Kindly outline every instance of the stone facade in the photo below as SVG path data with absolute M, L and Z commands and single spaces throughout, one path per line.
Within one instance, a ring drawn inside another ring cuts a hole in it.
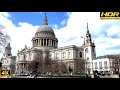
M 86 66 L 87 67 L 89 66 L 90 70 L 90 73 L 92 73 L 92 62 L 96 57 L 95 45 L 91 38 L 91 35 L 88 28 L 88 23 L 87 26 L 87 30 L 86 37 L 84 39 L 84 44 L 82 46 L 78 46 L 72 45 L 62 47 L 58 47 L 58 40 L 55 35 L 54 31 L 48 24 L 47 16 L 45 14 L 43 25 L 40 27 L 38 29 L 35 34 L 35 35 L 32 39 L 32 46 L 33 47 L 29 48 L 25 45 L 24 49 L 20 50 L 19 49 L 17 53 L 16 62 L 14 62 L 15 68 L 16 66 L 15 73 L 18 74 L 24 74 L 28 73 L 28 69 L 27 67 L 28 63 L 34 60 L 40 60 L 41 57 L 44 58 L 46 54 L 45 50 L 49 50 L 50 54 L 51 61 L 55 61 L 59 63 L 60 62 L 64 62 L 68 69 L 71 68 L 74 73 L 76 73 L 78 72 L 77 65 L 78 60 L 84 60 L 88 63 L 89 61 L 89 65 L 87 63 Z M 82 36 L 81 40 L 83 38 Z M 15 60 L 11 60 L 14 61 L 15 61 Z M 87 74 L 87 69 L 86 72 Z M 11 59 L 11 56 L 10 57 Z
M 14 74 L 15 72 L 15 68 L 16 56 L 12 56 L 11 51 L 10 42 L 5 49 L 5 52 L 1 60 L 2 64 L 2 69 L 6 69 L 11 71 L 11 74 Z
M 62 62 L 66 63 L 68 69 L 68 67 L 71 67 L 73 71 L 74 72 L 78 72 L 77 69 L 76 65 L 76 61 L 82 59 L 86 59 L 90 64 L 90 68 L 92 68 L 92 61 L 92 60 L 96 58 L 95 45 L 93 41 L 92 43 L 91 34 L 89 32 L 88 27 L 88 23 L 87 25 L 87 29 L 86 38 L 85 38 L 86 40 L 82 46 L 78 46 L 72 45 L 62 47 L 58 47 L 58 40 L 55 35 L 54 32 L 54 31 L 49 25 L 48 27 L 48 22 L 47 17 L 45 14 L 43 26 L 39 27 L 35 34 L 35 35 L 32 39 L 32 46 L 33 44 L 32 48 L 28 48 L 26 45 L 25 48 L 20 51 L 19 50 L 17 54 L 16 67 L 16 73 L 20 74 L 22 73 L 26 73 L 27 71 L 27 66 L 26 66 L 28 62 L 38 59 L 42 56 L 42 58 L 45 54 L 44 50 L 49 50 L 52 62 L 53 61 Z M 92 69 L 91 70 L 90 72 L 92 73 Z

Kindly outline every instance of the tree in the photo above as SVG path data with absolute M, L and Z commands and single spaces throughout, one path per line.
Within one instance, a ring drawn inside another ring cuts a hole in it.
M 34 60 L 28 63 L 27 62 L 27 67 L 28 71 L 34 74 L 36 73 L 40 74 L 41 72 L 42 63 L 43 59 L 42 55 L 42 51 L 38 51 L 40 52 L 35 53 Z
M 111 67 L 110 65 L 111 70 L 115 73 L 119 73 L 120 67 L 120 56 L 118 55 L 110 55 L 109 58 L 112 59 L 111 62 Z
M 60 63 L 62 64 L 58 66 L 61 68 L 61 72 L 66 73 L 67 73 L 67 67 L 65 63 L 63 62 Z
M 59 66 L 58 62 L 54 61 L 51 63 L 51 72 L 54 73 L 58 73 L 59 71 Z
M 3 49 L 1 48 L 4 48 L 7 44 L 10 39 L 10 35 L 9 37 L 4 31 L 3 33 L 3 28 L 5 31 L 5 26 L 4 26 L 0 24 L 0 51 L 1 53 Z
M 13 64 L 9 66 L 11 67 L 10 68 L 11 74 L 14 74 L 15 72 L 15 65 Z
M 51 71 L 50 67 L 51 69 L 51 61 L 50 54 L 49 50 L 45 50 L 45 54 L 46 54 L 44 58 L 43 68 L 44 70 L 44 74 L 46 72 L 50 72 Z
M 81 74 L 85 73 L 85 60 L 81 59 L 79 59 L 77 63 L 78 63 L 78 72 Z
M 41 63 L 37 60 L 35 60 L 31 61 L 28 65 L 28 71 L 29 71 L 33 74 L 37 73 L 37 69 Z

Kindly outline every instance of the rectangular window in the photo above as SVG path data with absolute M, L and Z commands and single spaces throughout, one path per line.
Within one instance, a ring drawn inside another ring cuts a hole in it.
M 65 59 L 65 52 L 62 53 L 63 59 Z
M 102 69 L 102 62 L 99 62 L 99 68 Z
M 104 61 L 104 68 L 107 69 L 108 69 L 107 65 L 107 61 Z
M 97 62 L 95 62 L 94 65 L 95 65 L 95 69 L 98 69 Z
M 58 58 L 58 54 L 56 52 L 56 61 Z
M 70 50 L 68 53 L 68 60 L 70 57 Z

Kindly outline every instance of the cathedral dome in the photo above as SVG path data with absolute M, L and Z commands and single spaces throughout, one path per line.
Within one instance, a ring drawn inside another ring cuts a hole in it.
M 48 25 L 48 22 L 46 14 L 45 15 L 43 25 L 38 28 L 36 32 L 35 37 L 40 37 L 38 38 L 42 37 L 46 38 L 47 37 L 51 38 L 55 38 L 54 30 Z
M 58 41 L 53 30 L 48 24 L 48 22 L 46 14 L 45 15 L 43 25 L 38 28 L 35 34 L 35 35 L 32 40 L 33 44 L 33 48 L 41 49 L 45 50 L 46 49 L 50 49 L 57 48 L 58 44 L 57 46 L 58 42 Z
M 53 29 L 49 26 L 47 25 L 42 25 L 44 26 L 40 26 L 37 31 L 38 32 L 40 32 L 45 31 L 54 33 Z

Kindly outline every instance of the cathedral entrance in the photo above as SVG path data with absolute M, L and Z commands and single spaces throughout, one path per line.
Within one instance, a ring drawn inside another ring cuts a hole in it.
M 16 70 L 19 70 L 15 72 L 20 75 L 24 75 L 27 74 L 27 63 L 22 61 L 23 62 L 19 62 L 17 66 L 18 69 Z

